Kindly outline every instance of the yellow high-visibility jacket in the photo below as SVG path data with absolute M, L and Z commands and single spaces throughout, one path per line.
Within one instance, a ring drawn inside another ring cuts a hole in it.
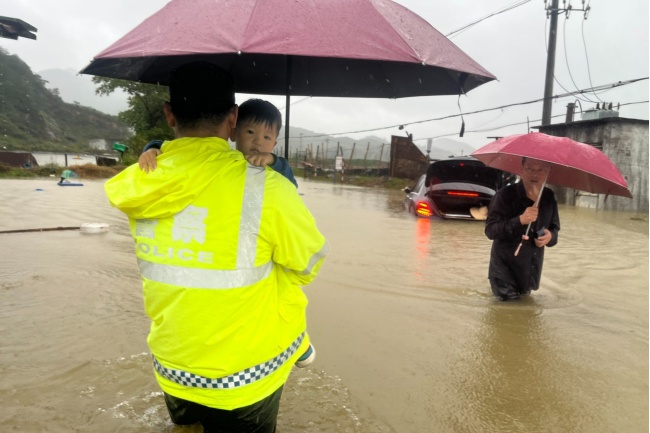
M 135 164 L 106 182 L 105 189 L 110 203 L 128 215 L 143 283 L 145 310 L 151 321 L 148 343 L 152 353 L 156 376 L 161 387 L 168 394 L 211 407 L 230 410 L 252 404 L 268 396 L 284 384 L 295 361 L 308 347 L 305 312 L 307 300 L 300 287 L 314 280 L 329 247 L 293 184 L 271 168 L 251 167 L 240 152 L 232 150 L 227 142 L 219 138 L 182 138 L 164 143 L 155 171 L 146 174 Z

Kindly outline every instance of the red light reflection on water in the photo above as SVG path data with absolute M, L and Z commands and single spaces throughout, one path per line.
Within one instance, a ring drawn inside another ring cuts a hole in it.
M 416 221 L 415 234 L 415 261 L 414 275 L 420 280 L 424 279 L 427 274 L 427 268 L 429 264 L 429 256 L 432 245 L 431 232 L 431 228 L 432 220 L 423 218 L 418 218 Z

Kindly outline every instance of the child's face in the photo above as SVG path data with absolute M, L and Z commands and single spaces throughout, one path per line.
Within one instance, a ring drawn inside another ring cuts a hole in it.
M 253 153 L 270 153 L 276 145 L 278 133 L 277 126 L 270 127 L 264 123 L 255 123 L 248 121 L 238 122 L 234 134 L 234 140 L 236 143 L 236 148 L 245 155 L 247 156 Z

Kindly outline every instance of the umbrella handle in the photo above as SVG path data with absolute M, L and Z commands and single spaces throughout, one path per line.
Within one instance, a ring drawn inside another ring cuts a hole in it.
M 550 173 L 550 166 L 549 169 L 543 183 L 535 203 L 533 207 L 538 207 L 540 200 L 548 178 L 548 174 Z M 513 256 L 517 256 L 523 244 L 523 239 L 518 246 Z M 525 236 L 529 236 L 528 235 L 532 222 L 528 224 L 525 234 Z

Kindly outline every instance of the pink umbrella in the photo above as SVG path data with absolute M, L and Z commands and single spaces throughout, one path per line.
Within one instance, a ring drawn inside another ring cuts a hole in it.
M 549 184 L 577 189 L 583 191 L 600 194 L 615 195 L 633 198 L 622 175 L 616 166 L 603 152 L 592 146 L 563 137 L 558 137 L 540 133 L 530 133 L 509 136 L 497 140 L 486 145 L 475 151 L 471 155 L 489 166 L 516 174 L 522 174 L 522 156 L 551 163 L 551 167 L 546 182 Z
M 195 60 L 207 60 L 222 66 L 234 75 L 237 93 L 287 95 L 286 125 L 289 125 L 289 100 L 291 95 L 345 97 L 394 98 L 433 95 L 454 95 L 466 92 L 495 78 L 418 15 L 389 0 L 173 0 L 163 8 L 98 55 L 81 73 L 142 82 L 166 84 L 170 71 L 180 64 Z

